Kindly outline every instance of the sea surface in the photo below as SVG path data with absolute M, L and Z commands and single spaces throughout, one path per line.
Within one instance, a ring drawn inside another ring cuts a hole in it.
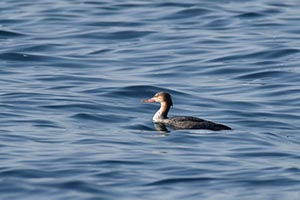
M 185 1 L 167 0 L 58 0 L 1 0 L 0 6 L 0 200 L 7 200 L 178 200 L 221 200 L 300 200 L 300 0 L 294 0 L 189 0 Z M 169 92 L 173 98 L 174 105 L 169 116 L 180 115 L 194 116 L 231 126 L 233 131 L 187 130 L 157 130 L 151 118 L 160 105 L 142 103 L 141 99 L 147 99 L 160 91 Z

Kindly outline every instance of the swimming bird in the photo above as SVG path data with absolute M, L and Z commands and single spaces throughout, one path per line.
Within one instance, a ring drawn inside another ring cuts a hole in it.
M 148 103 L 159 102 L 160 104 L 160 108 L 155 114 L 153 117 L 153 122 L 156 123 L 160 123 L 170 127 L 174 129 L 207 129 L 215 131 L 226 130 L 231 130 L 231 128 L 227 126 L 209 121 L 195 117 L 185 116 L 177 116 L 169 118 L 168 117 L 168 113 L 170 109 L 173 104 L 170 93 L 165 92 L 158 92 L 151 98 L 147 100 L 143 100 L 143 102 Z

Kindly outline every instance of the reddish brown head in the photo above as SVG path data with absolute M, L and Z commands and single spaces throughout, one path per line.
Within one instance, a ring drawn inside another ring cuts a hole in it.
M 172 103 L 171 95 L 169 93 L 163 92 L 159 92 L 157 93 L 151 98 L 147 100 L 143 100 L 143 102 L 150 103 L 157 102 L 161 103 L 165 103 L 169 106 L 173 106 L 173 101 Z

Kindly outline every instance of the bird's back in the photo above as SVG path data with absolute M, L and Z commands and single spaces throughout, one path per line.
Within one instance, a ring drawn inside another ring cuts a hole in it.
M 169 118 L 164 120 L 164 123 L 169 126 L 170 126 L 174 129 L 207 129 L 216 131 L 223 130 L 231 130 L 231 128 L 227 126 L 209 121 L 201 119 L 196 117 L 182 116 L 177 116 L 175 117 Z

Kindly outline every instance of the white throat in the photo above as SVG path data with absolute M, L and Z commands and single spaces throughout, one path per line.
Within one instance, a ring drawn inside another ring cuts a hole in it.
M 163 109 L 159 109 L 154 115 L 152 119 L 153 119 L 153 122 L 161 122 L 165 119 L 167 118 L 165 117 L 164 116 L 162 110 Z
M 160 122 L 161 118 L 162 120 L 162 115 L 159 109 L 154 115 L 152 119 L 153 119 L 154 122 Z

